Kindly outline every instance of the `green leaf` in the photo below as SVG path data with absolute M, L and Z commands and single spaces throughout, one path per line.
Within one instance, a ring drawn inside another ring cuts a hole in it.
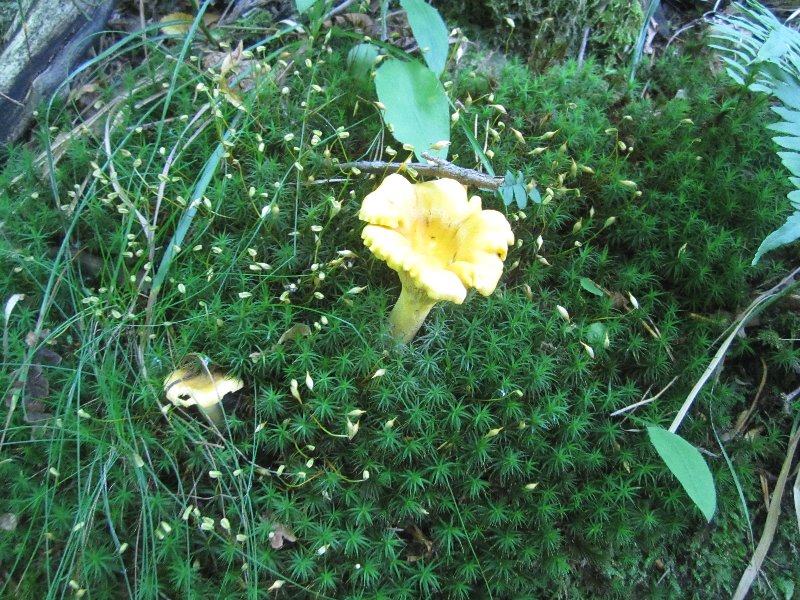
M 786 53 L 790 49 L 790 45 L 789 41 L 780 27 L 772 30 L 762 46 L 759 50 L 754 62 L 770 61 L 775 62 L 779 61 Z
M 448 30 L 437 9 L 428 4 L 423 0 L 401 0 L 401 6 L 406 10 L 409 23 L 411 27 L 413 34 L 421 49 L 425 60 L 430 69 L 439 77 L 444 70 L 448 55 L 449 47 L 449 35 Z
M 309 9 L 320 0 L 297 0 L 295 2 L 298 13 L 301 14 L 305 13 Z
M 525 184 L 515 184 L 513 187 L 514 195 L 517 206 L 521 209 L 525 209 L 527 205 L 527 190 Z
M 514 196 L 513 187 L 504 185 L 499 188 L 499 191 L 505 205 L 510 206 L 514 201 Z
M 773 131 L 797 137 L 800 137 L 800 123 L 796 123 L 787 121 L 781 121 L 767 125 L 767 128 Z
M 648 427 L 649 438 L 658 453 L 686 491 L 691 499 L 710 523 L 716 509 L 716 492 L 712 474 L 700 452 L 688 442 L 678 435 L 659 427 Z
M 760 245 L 752 262 L 753 265 L 757 264 L 763 254 L 781 246 L 786 245 L 800 238 L 800 212 L 796 212 L 789 216 L 786 222 L 780 227 L 769 235 Z
M 778 152 L 777 154 L 781 159 L 783 164 L 793 175 L 800 176 L 800 154 L 793 152 Z
M 597 285 L 597 284 L 590 279 L 586 277 L 580 277 L 580 284 L 583 289 L 593 294 L 601 297 L 606 294 Z
M 774 142 L 781 146 L 790 150 L 800 151 L 800 137 L 789 137 L 779 136 L 772 138 Z
M 776 86 L 773 90 L 774 95 L 789 108 L 800 110 L 800 94 L 798 94 L 798 86 L 783 83 Z
M 450 123 L 448 98 L 442 85 L 433 72 L 417 61 L 404 62 L 399 60 L 391 60 L 384 63 L 376 72 L 375 82 L 378 99 L 385 107 L 385 121 L 392 126 L 394 136 L 401 144 L 411 144 L 418 159 L 422 160 L 422 153 L 428 152 L 432 155 L 442 158 L 447 157 L 447 147 L 432 151 L 430 147 L 437 142 L 450 140 Z
M 800 123 L 800 111 L 791 110 L 781 107 L 772 107 L 772 110 L 782 117 L 784 120 L 795 123 Z
M 796 210 L 800 210 L 800 190 L 794 190 L 796 191 L 789 192 L 787 196 L 791 204 Z

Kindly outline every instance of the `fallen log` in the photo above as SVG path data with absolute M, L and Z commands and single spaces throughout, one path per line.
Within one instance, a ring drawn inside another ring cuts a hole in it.
M 49 98 L 71 73 L 96 39 L 96 34 L 103 30 L 114 5 L 114 0 L 99 0 L 86 2 L 54 0 L 27 0 L 19 3 L 20 11 L 5 37 L 7 42 L 0 56 L 0 143 L 5 144 L 18 140 L 28 129 L 35 111 L 41 102 Z

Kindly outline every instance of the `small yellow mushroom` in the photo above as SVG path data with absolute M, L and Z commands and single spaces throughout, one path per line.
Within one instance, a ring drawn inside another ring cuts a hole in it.
M 514 242 L 514 236 L 504 214 L 491 210 L 482 210 L 480 197 L 467 198 L 466 187 L 454 180 L 446 178 L 414 185 L 397 173 L 385 178 L 377 189 L 365 197 L 358 217 L 367 223 L 362 233 L 362 239 L 371 252 L 398 273 L 402 287 L 400 296 L 390 315 L 390 321 L 395 338 L 403 344 L 413 339 L 433 306 L 440 300 L 462 304 L 469 288 L 474 288 L 485 297 L 493 293 L 501 276 L 508 249 Z
M 188 407 L 196 405 L 207 418 L 215 425 L 219 426 L 224 423 L 224 415 L 222 409 L 221 402 L 225 395 L 240 390 L 244 385 L 242 381 L 223 373 L 204 370 L 199 374 L 187 369 L 177 369 L 168 376 L 164 383 L 164 387 L 167 399 L 176 406 Z

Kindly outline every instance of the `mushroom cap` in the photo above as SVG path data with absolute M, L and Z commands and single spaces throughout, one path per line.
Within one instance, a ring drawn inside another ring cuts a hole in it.
M 362 233 L 362 239 L 372 253 L 401 275 L 401 280 L 408 281 L 425 292 L 434 301 L 446 300 L 459 304 L 464 301 L 468 288 L 474 288 L 485 297 L 493 293 L 501 275 L 508 248 L 515 241 L 510 225 L 502 213 L 491 210 L 482 210 L 480 197 L 467 198 L 466 187 L 453 179 L 442 179 L 413 185 L 400 174 L 392 174 L 385 178 L 377 189 L 365 197 L 358 217 L 367 223 Z
M 167 399 L 175 405 L 186 407 L 194 405 L 198 405 L 201 409 L 205 409 L 220 402 L 226 394 L 240 390 L 244 385 L 242 381 L 220 372 L 203 372 L 196 374 L 187 369 L 176 369 L 165 379 L 164 386 Z

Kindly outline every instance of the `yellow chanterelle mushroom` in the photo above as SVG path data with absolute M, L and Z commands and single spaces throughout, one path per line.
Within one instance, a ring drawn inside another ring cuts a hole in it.
M 364 198 L 358 218 L 367 223 L 362 233 L 364 242 L 371 252 L 398 273 L 402 287 L 400 296 L 390 315 L 390 321 L 395 338 L 405 344 L 412 340 L 435 303 L 442 300 L 462 304 L 469 288 L 474 288 L 485 297 L 493 293 L 501 275 L 508 248 L 515 241 L 510 225 L 502 213 L 491 210 L 482 210 L 480 197 L 467 198 L 466 188 L 455 180 L 445 179 L 413 184 L 397 173 L 385 178 L 379 187 Z
M 244 385 L 242 381 L 219 372 L 205 371 L 198 374 L 186 369 L 178 369 L 169 374 L 164 383 L 164 387 L 167 399 L 175 405 L 185 407 L 196 405 L 205 416 L 214 424 L 220 426 L 225 422 L 221 404 L 223 397 L 227 394 L 240 390 Z

